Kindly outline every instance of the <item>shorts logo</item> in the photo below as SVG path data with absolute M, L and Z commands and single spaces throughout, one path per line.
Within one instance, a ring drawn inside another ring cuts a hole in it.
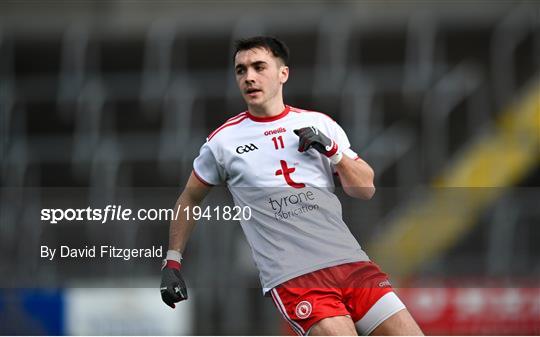
M 295 311 L 296 315 L 299 319 L 304 319 L 310 316 L 310 315 L 312 311 L 312 306 L 310 302 L 306 301 L 301 301 L 296 307 Z

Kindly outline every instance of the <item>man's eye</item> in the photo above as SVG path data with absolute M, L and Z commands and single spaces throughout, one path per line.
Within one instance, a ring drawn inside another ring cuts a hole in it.
M 256 69 L 257 71 L 261 71 L 264 70 L 264 66 L 257 66 Z
M 242 69 L 237 69 L 236 72 L 236 74 L 240 75 L 244 73 L 244 70 Z

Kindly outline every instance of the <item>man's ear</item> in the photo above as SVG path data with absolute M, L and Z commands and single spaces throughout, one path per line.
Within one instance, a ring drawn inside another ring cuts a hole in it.
M 287 66 L 281 66 L 279 75 L 280 83 L 283 84 L 287 82 L 289 75 L 289 67 Z

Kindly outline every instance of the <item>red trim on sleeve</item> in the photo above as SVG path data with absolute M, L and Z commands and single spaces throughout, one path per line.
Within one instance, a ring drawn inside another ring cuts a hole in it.
M 358 161 L 356 160 L 360 160 L 360 157 L 358 156 L 357 156 L 352 160 Z
M 292 107 L 290 107 L 291 110 L 297 113 L 302 113 L 306 112 L 309 113 L 313 113 L 320 114 L 326 117 L 335 122 L 335 120 L 333 118 L 326 114 L 321 112 L 308 110 Z
M 241 117 L 245 116 L 246 112 L 246 111 L 243 112 L 238 114 L 232 117 L 227 120 L 226 121 L 224 124 L 228 122 L 232 121 L 240 117 Z
M 247 115 L 251 120 L 252 120 L 256 122 L 271 122 L 282 118 L 286 116 L 290 111 L 290 107 L 287 105 L 285 105 L 285 109 L 279 114 L 274 116 L 266 117 L 260 117 L 252 115 L 248 110 Z
M 216 185 L 214 185 L 209 183 L 198 175 L 196 171 L 193 168 L 193 171 L 192 171 L 195 177 L 202 183 L 206 185 L 211 187 Z
M 216 134 L 225 128 L 230 126 L 235 125 L 240 123 L 247 118 L 248 118 L 248 116 L 240 114 L 238 118 L 233 118 L 228 121 L 215 130 L 207 137 L 207 141 L 211 140 Z

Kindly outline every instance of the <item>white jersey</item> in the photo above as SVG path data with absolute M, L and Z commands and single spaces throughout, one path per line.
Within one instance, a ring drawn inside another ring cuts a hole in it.
M 351 148 L 347 136 L 341 127 L 327 115 L 286 106 L 285 110 L 279 115 L 267 118 L 260 118 L 244 112 L 230 119 L 209 135 L 194 163 L 194 173 L 204 184 L 215 185 L 226 183 L 237 206 L 249 206 L 252 211 L 252 219 L 240 221 L 260 273 L 260 278 L 264 292 L 292 278 L 320 269 L 345 263 L 370 260 L 342 220 L 341 204 L 334 193 L 333 168 L 329 159 L 312 148 L 302 153 L 298 151 L 299 138 L 292 130 L 313 126 L 335 141 L 342 152 L 353 159 L 359 158 Z

